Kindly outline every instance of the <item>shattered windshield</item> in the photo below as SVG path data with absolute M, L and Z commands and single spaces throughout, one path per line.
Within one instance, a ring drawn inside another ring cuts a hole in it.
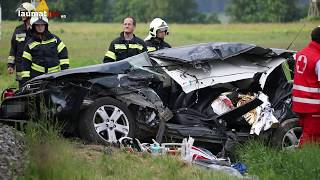
M 133 70 L 138 70 L 136 69 L 144 70 L 151 73 L 159 75 L 162 75 L 156 72 L 155 71 L 155 67 L 154 69 L 148 54 L 145 51 L 144 53 L 136 55 L 137 56 L 130 57 L 124 60 L 125 61 L 126 61 L 131 65 Z

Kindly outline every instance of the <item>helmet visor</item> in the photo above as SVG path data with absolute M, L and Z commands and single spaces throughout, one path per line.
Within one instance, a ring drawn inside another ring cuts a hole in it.
M 158 31 L 163 32 L 167 32 L 168 31 L 168 27 L 159 27 Z
M 48 23 L 42 19 L 40 19 L 38 20 L 32 24 L 36 24 L 35 25 L 37 24 L 39 25 L 42 24 L 47 25 Z

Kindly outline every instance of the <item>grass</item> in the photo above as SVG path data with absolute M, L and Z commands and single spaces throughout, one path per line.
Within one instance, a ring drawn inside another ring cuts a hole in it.
M 271 149 L 270 147 L 266 147 L 263 143 L 256 141 L 251 141 L 239 148 L 237 152 L 239 159 L 248 165 L 249 174 L 253 175 L 257 175 L 261 179 L 273 179 L 286 180 L 290 179 L 309 180 L 315 180 L 320 179 L 320 168 L 317 164 L 320 162 L 320 158 L 319 154 L 320 152 L 319 145 L 307 145 L 301 149 L 291 150 L 283 151 L 285 150 Z
M 94 146 L 82 147 L 75 143 L 71 143 L 65 140 L 60 139 L 60 140 L 49 143 L 38 145 L 33 145 L 33 150 L 31 153 L 31 162 L 26 171 L 26 175 L 20 179 L 106 179 L 165 179 L 169 178 L 176 179 L 232 179 L 232 178 L 221 173 L 194 168 L 184 164 L 175 158 L 169 157 L 152 157 L 148 155 L 140 155 L 124 152 L 117 150 L 113 150 L 111 154 L 104 153 L 103 148 Z
M 33 123 L 29 123 L 27 129 L 27 142 L 29 149 L 29 163 L 25 172 L 25 176 L 17 178 L 21 179 L 118 179 L 184 179 L 217 179 L 221 180 L 226 179 L 236 179 L 223 173 L 192 167 L 178 160 L 178 157 L 170 156 L 154 157 L 148 154 L 130 153 L 119 150 L 111 147 L 92 145 L 83 145 L 78 141 L 74 141 L 61 138 L 58 131 L 60 128 L 55 125 L 41 122 L 37 124 Z M 257 141 L 250 141 L 237 150 L 237 158 L 248 166 L 248 171 L 250 176 L 256 176 L 263 180 L 273 179 L 286 180 L 290 179 L 311 180 L 316 180 L 320 178 L 320 168 L 317 163 L 320 162 L 319 147 L 310 145 L 303 148 L 292 151 L 285 151 L 274 149 L 267 147 L 262 143 Z
M 26 129 L 29 161 L 24 176 L 17 178 L 21 179 L 33 180 L 37 179 L 41 180 L 44 179 L 48 180 L 63 179 L 129 179 L 173 179 L 179 179 L 183 180 L 188 179 L 235 179 L 227 175 L 219 172 L 201 169 L 189 166 L 178 160 L 178 157 L 171 157 L 167 156 L 157 157 L 153 157 L 148 154 L 129 153 L 113 148 L 105 146 L 89 145 L 84 145 L 77 141 L 73 141 L 61 138 L 59 135 L 59 127 L 47 121 L 42 121 L 37 123 L 29 123 Z
M 147 155 L 131 154 L 116 150 L 110 155 L 104 150 L 108 147 L 94 146 L 84 146 L 76 142 L 59 137 L 57 127 L 46 129 L 47 125 L 40 125 L 31 124 L 27 134 L 29 153 L 29 161 L 25 176 L 18 179 L 138 179 L 231 179 L 228 176 L 214 172 L 202 170 L 190 167 L 183 164 L 175 158 L 169 157 L 151 157 Z M 240 42 L 257 44 L 265 47 L 286 48 L 294 38 L 302 26 L 302 21 L 297 23 L 275 24 L 237 24 L 215 25 L 192 25 L 170 24 L 170 35 L 166 40 L 173 46 L 179 46 L 197 43 L 221 41 L 226 42 Z M 293 151 L 281 151 L 267 148 L 256 142 L 251 142 L 239 150 L 238 158 L 248 166 L 250 174 L 256 175 L 261 179 L 320 179 L 320 173 L 318 165 L 320 151 L 318 147 L 309 147 Z M 65 23 L 51 22 L 49 28 L 52 32 L 60 37 L 68 48 L 71 61 L 71 67 L 77 67 L 101 63 L 106 49 L 112 39 L 118 36 L 121 29 L 121 24 L 93 23 Z M 12 76 L 8 76 L 6 72 L 6 61 L 9 50 L 9 44 L 13 29 L 19 22 L 5 21 L 2 24 L 2 34 L 0 42 L 0 91 L 8 87 L 17 86 Z M 301 34 L 290 49 L 299 50 L 308 43 L 311 30 L 318 25 L 319 21 L 307 22 Z M 148 24 L 138 24 L 136 34 L 143 39 L 147 34 Z

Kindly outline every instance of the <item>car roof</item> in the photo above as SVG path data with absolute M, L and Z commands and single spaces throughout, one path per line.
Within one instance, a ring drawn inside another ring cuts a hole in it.
M 286 56 L 291 55 L 295 52 L 290 50 L 280 49 L 264 48 L 253 44 L 249 44 L 233 42 L 212 42 L 208 43 L 197 44 L 191 45 L 165 49 L 153 52 L 149 54 L 152 57 L 174 61 L 181 63 L 189 63 L 194 64 L 218 60 L 224 60 L 242 54 L 251 54 L 256 56 L 267 57 Z

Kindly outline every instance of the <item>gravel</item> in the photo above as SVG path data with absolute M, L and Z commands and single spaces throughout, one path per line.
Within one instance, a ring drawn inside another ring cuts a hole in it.
M 25 141 L 23 133 L 20 132 L 11 127 L 6 125 L 0 124 L 0 179 L 14 179 L 18 176 L 22 174 L 24 170 L 26 154 L 25 147 Z

